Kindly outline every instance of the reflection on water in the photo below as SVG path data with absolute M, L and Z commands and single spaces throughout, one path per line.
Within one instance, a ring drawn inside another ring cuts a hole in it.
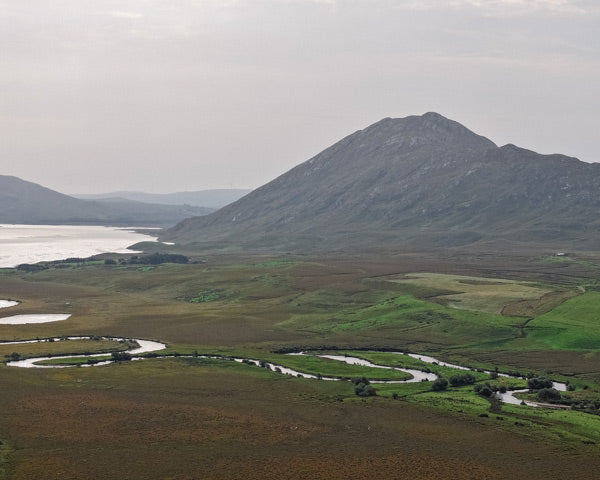
M 41 225 L 14 225 L 0 224 L 0 268 L 14 267 L 20 264 L 64 259 L 72 257 L 83 258 L 98 254 L 111 252 L 118 253 L 133 253 L 127 247 L 136 243 L 144 241 L 156 241 L 157 238 L 135 232 L 130 229 L 99 226 Z

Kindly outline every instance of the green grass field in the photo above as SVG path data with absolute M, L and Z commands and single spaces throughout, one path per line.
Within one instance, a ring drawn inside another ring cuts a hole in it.
M 600 347 L 600 292 L 591 291 L 568 300 L 551 311 L 532 320 L 527 326 L 527 331 L 529 336 L 544 347 L 554 350 L 585 350 L 598 351 Z
M 505 279 L 489 278 L 433 273 L 407 274 L 404 279 L 392 280 L 398 283 L 406 283 L 438 289 L 452 291 L 457 293 L 438 295 L 435 300 L 455 308 L 501 314 L 506 306 L 518 301 L 538 299 L 551 291 L 546 288 L 541 288 L 529 282 L 519 282 Z

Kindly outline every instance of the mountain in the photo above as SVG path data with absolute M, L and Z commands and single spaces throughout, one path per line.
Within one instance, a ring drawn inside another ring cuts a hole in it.
M 346 248 L 352 247 L 451 246 L 504 239 L 514 242 L 531 242 L 574 247 L 597 247 L 600 236 L 600 165 L 587 163 L 562 155 L 543 155 L 511 145 L 501 147 L 452 120 L 431 112 L 423 115 L 396 119 L 387 118 L 348 136 L 319 154 L 237 201 L 208 216 L 188 219 L 166 231 L 161 239 L 183 243 L 197 243 L 205 246 L 231 244 L 253 248 L 263 247 L 287 250 Z
M 118 198 L 140 202 L 168 205 L 187 205 L 212 208 L 217 209 L 235 201 L 252 191 L 248 189 L 214 189 L 208 190 L 171 193 L 165 194 L 155 194 L 131 191 L 123 191 L 99 194 L 79 194 L 71 195 L 77 198 L 87 200 L 105 200 Z
M 87 201 L 74 198 L 12 176 L 0 176 L 0 223 L 33 224 L 64 224 L 109 225 L 166 226 L 170 226 L 187 217 L 211 213 L 212 209 L 197 207 L 148 204 L 121 199 L 109 201 Z

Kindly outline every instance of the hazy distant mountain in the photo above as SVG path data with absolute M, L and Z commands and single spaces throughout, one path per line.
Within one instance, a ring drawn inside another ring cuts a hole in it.
M 600 164 L 589 164 L 561 155 L 543 155 L 511 145 L 498 147 L 491 141 L 436 113 L 397 119 L 387 118 L 345 138 L 326 150 L 234 203 L 208 216 L 186 220 L 167 231 L 163 239 L 182 243 L 223 244 L 228 242 L 251 247 L 268 247 L 292 249 L 398 246 L 409 244 L 447 246 L 468 244 L 482 240 L 508 239 L 512 241 L 543 242 L 556 245 L 598 247 L 600 238 Z
M 76 198 L 88 200 L 113 199 L 118 198 L 147 203 L 152 203 L 168 205 L 187 205 L 214 208 L 220 208 L 237 200 L 250 192 L 250 189 L 216 189 L 212 190 L 207 190 L 161 194 L 155 194 L 140 192 L 126 191 L 98 194 L 80 194 L 72 195 Z
M 74 198 L 57 192 L 33 183 L 22 180 L 16 177 L 0 175 L 0 223 L 42 224 L 132 225 L 155 226 L 170 226 L 187 217 L 206 214 L 214 209 L 197 207 L 148 204 L 121 199 L 106 201 L 87 201 Z

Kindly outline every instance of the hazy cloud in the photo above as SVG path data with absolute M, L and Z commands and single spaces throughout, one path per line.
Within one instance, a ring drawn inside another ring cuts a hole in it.
M 0 71 L 0 174 L 13 174 L 66 192 L 132 189 L 167 191 L 216 187 L 256 187 L 320 151 L 338 139 L 385 116 L 404 116 L 434 110 L 460 121 L 498 143 L 512 142 L 544 153 L 559 152 L 591 161 L 600 159 L 595 120 L 600 106 L 600 44 L 597 40 L 600 14 L 597 2 L 558 0 L 442 0 L 255 0 L 251 1 L 65 0 L 0 1 Z

